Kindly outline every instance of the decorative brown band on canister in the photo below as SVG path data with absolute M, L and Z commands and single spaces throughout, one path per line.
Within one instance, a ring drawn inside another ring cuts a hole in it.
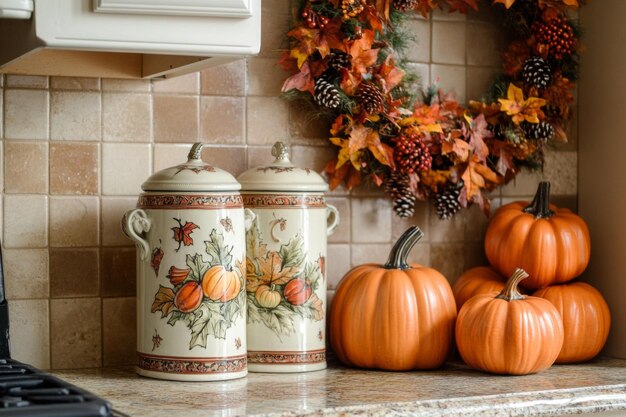
M 323 195 L 305 194 L 285 194 L 281 195 L 273 194 L 242 194 L 244 206 L 250 208 L 258 207 L 261 208 L 281 208 L 285 209 L 296 208 L 325 208 L 326 206 L 325 200 Z
M 303 352 L 285 351 L 248 351 L 248 362 L 251 364 L 307 364 L 324 362 L 326 359 L 326 350 L 323 349 Z
M 241 195 L 236 194 L 228 195 L 189 195 L 167 194 L 143 194 L 140 195 L 137 207 L 144 209 L 191 209 L 210 210 L 230 208 L 243 208 L 243 203 Z
M 171 357 L 167 356 L 153 355 L 137 352 L 137 364 L 139 368 L 150 371 L 178 374 L 216 374 L 246 371 L 247 359 L 245 355 L 222 358 L 199 358 Z

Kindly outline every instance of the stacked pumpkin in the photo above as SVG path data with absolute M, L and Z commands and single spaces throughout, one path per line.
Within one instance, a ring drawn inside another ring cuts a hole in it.
M 608 306 L 598 291 L 588 284 L 581 282 L 570 282 L 584 271 L 588 264 L 590 255 L 590 241 L 588 229 L 584 221 L 568 209 L 558 208 L 549 202 L 550 183 L 541 181 L 532 203 L 515 202 L 501 207 L 495 214 L 488 227 L 485 239 L 485 252 L 491 266 L 474 268 L 464 273 L 455 283 L 453 289 L 457 306 L 460 310 L 456 328 L 457 347 L 464 361 L 475 368 L 496 373 L 517 374 L 533 373 L 548 368 L 554 363 L 574 363 L 589 360 L 599 353 L 607 339 L 610 325 L 610 316 Z M 517 288 L 519 284 L 530 295 L 521 295 Z

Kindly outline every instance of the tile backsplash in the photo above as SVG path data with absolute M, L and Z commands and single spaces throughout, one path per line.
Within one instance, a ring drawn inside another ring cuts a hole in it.
M 289 22 L 288 0 L 267 0 L 263 6 L 262 50 L 261 55 L 165 81 L 126 80 L 8 75 L 0 76 L 0 183 L 2 187 L 1 223 L 7 291 L 11 317 L 12 356 L 40 367 L 57 369 L 133 363 L 135 342 L 135 249 L 119 230 L 121 215 L 135 205 L 141 183 L 153 172 L 183 161 L 192 141 L 208 142 L 202 157 L 237 175 L 249 167 L 270 161 L 270 145 L 278 139 L 290 143 L 294 162 L 320 171 L 335 151 L 327 142 L 327 126 L 308 120 L 304 110 L 280 98 L 280 88 L 285 75 L 275 64 L 284 44 Z M 411 261 L 432 265 L 453 281 L 466 268 L 485 263 L 482 241 L 487 220 L 476 206 L 447 221 L 439 221 L 428 203 L 419 203 L 414 218 L 404 221 L 393 216 L 391 204 L 379 191 L 362 189 L 350 193 L 337 189 L 328 198 L 341 211 L 341 225 L 329 240 L 328 271 L 329 295 L 347 269 L 362 262 L 384 261 L 391 244 L 410 222 L 419 225 L 427 235 L 411 254 Z M 501 35 L 482 15 L 461 16 L 437 13 L 432 20 L 414 19 L 407 23 L 417 40 L 409 47 L 410 68 L 419 74 L 425 83 L 439 79 L 442 86 L 456 91 L 459 99 L 480 98 L 498 67 Z M 493 207 L 532 194 L 539 178 L 551 179 L 557 203 L 575 208 L 577 190 L 576 141 L 573 129 L 571 143 L 549 151 L 544 173 L 522 174 L 515 182 L 491 194 Z

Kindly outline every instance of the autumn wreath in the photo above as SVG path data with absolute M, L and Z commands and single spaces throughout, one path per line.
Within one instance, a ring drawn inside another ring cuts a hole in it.
M 567 142 L 565 125 L 571 115 L 572 93 L 578 69 L 578 30 L 567 14 L 582 5 L 582 0 L 544 0 L 493 0 L 493 6 L 501 17 L 509 43 L 502 55 L 503 69 L 484 98 L 462 106 L 450 95 L 433 86 L 418 94 L 414 78 L 402 68 L 402 47 L 407 38 L 401 22 L 412 13 L 420 13 L 426 18 L 436 7 L 462 13 L 478 9 L 477 0 L 294 0 L 294 26 L 289 32 L 290 48 L 281 56 L 280 65 L 292 74 L 284 81 L 283 92 L 289 98 L 304 98 L 315 104 L 315 111 L 329 117 L 332 122 L 330 141 L 339 147 L 337 157 L 328 163 L 325 169 L 332 189 L 343 183 L 349 190 L 366 179 L 384 188 L 393 200 L 396 213 L 404 218 L 412 215 L 416 199 L 432 199 L 441 218 L 449 218 L 461 208 L 475 202 L 488 214 L 489 202 L 483 193 L 511 180 L 524 167 L 542 167 L 544 149 L 549 141 Z

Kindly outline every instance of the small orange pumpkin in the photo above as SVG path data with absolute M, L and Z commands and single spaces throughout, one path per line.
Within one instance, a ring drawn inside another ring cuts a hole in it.
M 485 250 L 487 258 L 494 269 L 505 276 L 510 276 L 517 267 L 527 270 L 530 277 L 521 284 L 528 289 L 536 289 L 557 283 L 564 283 L 580 275 L 588 265 L 590 254 L 590 238 L 588 228 L 584 220 L 569 210 L 549 204 L 550 182 L 541 182 L 533 201 L 528 205 L 523 202 L 516 202 L 505 205 L 497 210 L 488 227 L 485 237 Z
M 452 345 L 456 312 L 454 299 L 448 280 L 436 270 L 415 264 L 409 265 L 406 261 L 409 251 L 424 234 L 415 225 L 406 231 L 393 246 L 386 264 L 366 264 L 353 268 L 342 279 L 336 291 L 331 308 L 329 332 L 332 346 L 339 360 L 349 366 L 399 371 L 404 370 L 438 368 L 445 362 Z
M 241 281 L 236 271 L 229 271 L 224 266 L 216 265 L 207 270 L 204 274 L 202 280 L 202 289 L 204 296 L 213 301 L 227 302 L 235 298 L 239 293 L 241 289 Z
M 541 371 L 550 367 L 556 360 L 563 344 L 564 336 L 563 323 L 558 311 L 550 302 L 541 298 L 521 295 L 517 288 L 519 282 L 529 275 L 524 271 L 518 268 L 508 280 L 504 289 L 497 296 L 486 294 L 474 296 L 464 304 L 459 313 L 456 325 L 456 341 L 458 350 L 462 358 L 470 367 L 484 371 L 499 374 L 524 375 Z
M 255 292 L 255 297 L 260 306 L 264 307 L 269 309 L 274 308 L 280 304 L 281 296 L 279 292 L 274 290 L 268 285 L 260 285 Z
M 562 316 L 564 328 L 564 343 L 556 363 L 571 363 L 582 362 L 592 359 L 601 351 L 608 337 L 611 321 L 609 308 L 601 293 L 590 285 L 582 282 L 551 286 L 535 292 L 533 296 L 543 298 L 551 302 L 557 309 Z
M 202 290 L 198 283 L 194 281 L 185 284 L 177 291 L 174 299 L 174 303 L 178 310 L 183 313 L 187 313 L 191 312 L 195 310 L 199 307 L 202 300 Z
M 505 286 L 505 281 L 503 277 L 490 267 L 481 266 L 470 269 L 463 273 L 455 282 L 452 288 L 458 311 L 465 302 L 474 296 L 480 294 L 499 293 Z

